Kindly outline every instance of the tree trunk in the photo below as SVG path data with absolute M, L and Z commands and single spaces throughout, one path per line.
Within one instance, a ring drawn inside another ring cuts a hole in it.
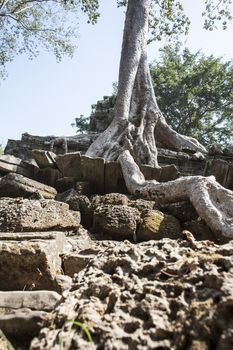
M 124 178 L 129 192 L 138 196 L 161 203 L 182 201 L 190 200 L 199 215 L 219 238 L 222 234 L 226 238 L 233 239 L 233 192 L 226 189 L 216 182 L 213 176 L 207 178 L 202 176 L 197 176 L 183 177 L 176 180 L 165 183 L 158 183 L 156 180 L 146 181 L 138 166 L 128 151 L 124 151 L 119 158 Z
M 157 104 L 152 85 L 146 52 L 149 12 L 151 0 L 129 0 L 127 9 L 124 32 L 118 84 L 118 94 L 115 106 L 115 117 L 110 125 L 90 147 L 86 154 L 92 157 L 103 157 L 108 160 L 116 160 L 123 150 L 129 149 L 134 158 L 139 163 L 146 164 L 157 167 L 157 155 L 156 140 L 165 147 L 172 148 L 178 150 L 186 150 L 194 152 L 198 151 L 205 152 L 205 148 L 201 145 L 195 139 L 181 135 L 174 131 L 166 122 Z

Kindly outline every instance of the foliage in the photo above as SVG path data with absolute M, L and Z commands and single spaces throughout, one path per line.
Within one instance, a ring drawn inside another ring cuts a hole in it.
M 93 341 L 91 334 L 89 330 L 86 325 L 82 322 L 69 320 L 69 321 L 66 322 L 68 323 L 72 323 L 72 327 L 73 325 L 80 328 L 81 328 L 82 332 L 85 334 L 88 341 L 88 342 L 92 343 Z M 61 338 L 60 343 L 60 350 L 64 350 L 63 341 Z M 66 324 L 65 324 L 62 329 L 62 331 L 63 331 Z
M 161 40 L 164 36 L 168 39 L 177 39 L 180 34 L 187 34 L 190 26 L 190 21 L 184 10 L 183 1 L 175 0 L 151 0 L 150 21 L 150 37 L 149 42 L 155 40 Z M 202 13 L 203 19 L 203 27 L 208 30 L 212 30 L 217 28 L 217 23 L 221 23 L 223 29 L 227 29 L 227 23 L 232 20 L 231 9 L 232 0 L 203 0 L 204 10 Z M 128 0 L 117 0 L 118 6 L 125 6 Z
M 4 151 L 2 145 L 0 143 L 0 156 L 4 154 Z
M 59 0 L 0 0 L 0 78 L 6 76 L 6 64 L 14 59 L 18 54 L 26 53 L 31 58 L 37 55 L 41 48 L 45 49 L 54 53 L 59 62 L 64 54 L 72 55 L 75 47 L 75 40 L 77 36 L 77 18 L 80 11 L 84 12 L 88 17 L 88 21 L 95 24 L 99 15 L 98 10 L 99 5 L 97 0 L 75 0 L 71 1 Z
M 11 61 L 19 54 L 25 53 L 31 58 L 37 55 L 42 47 L 53 52 L 59 62 L 64 54 L 72 55 L 75 47 L 75 40 L 77 36 L 77 20 L 79 12 L 84 12 L 88 17 L 88 22 L 95 24 L 99 16 L 99 0 L 0 0 L 0 78 L 6 76 L 6 64 Z M 187 34 L 190 23 L 189 19 L 185 13 L 181 1 L 177 0 L 151 0 L 150 23 L 151 35 L 149 41 L 155 40 L 159 40 L 164 36 L 171 38 L 176 37 L 182 33 Z M 227 21 L 232 19 L 230 12 L 230 8 L 231 0 L 203 0 L 204 4 L 204 10 L 202 14 L 205 19 L 203 28 L 213 30 L 216 26 L 216 22 L 221 22 L 224 29 L 227 27 Z M 118 6 L 126 6 L 127 0 L 116 0 Z
M 168 46 L 163 49 L 160 61 L 154 62 L 151 66 L 151 72 L 155 94 L 157 98 L 159 106 L 165 117 L 167 122 L 177 131 L 182 134 L 195 137 L 202 143 L 206 145 L 213 143 L 229 144 L 233 137 L 233 65 L 233 61 L 223 62 L 221 58 L 215 58 L 212 56 L 206 57 L 200 52 L 193 54 L 186 48 L 182 51 L 179 44 L 174 47 Z
M 85 133 L 87 130 L 88 132 L 90 119 L 90 118 L 82 116 L 84 115 L 79 115 L 81 116 L 76 118 L 75 119 L 74 123 L 73 123 L 70 125 L 76 129 L 76 133 Z

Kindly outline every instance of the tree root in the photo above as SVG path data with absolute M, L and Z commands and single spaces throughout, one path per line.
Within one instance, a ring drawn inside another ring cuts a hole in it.
M 179 201 L 188 200 L 192 203 L 198 214 L 206 223 L 216 235 L 222 235 L 226 238 L 233 239 L 233 192 L 226 189 L 216 182 L 214 177 L 192 176 L 184 177 L 165 183 L 159 183 L 154 180 L 146 181 L 138 166 L 135 162 L 129 151 L 126 150 L 120 155 L 118 159 L 120 163 L 125 181 L 129 192 L 138 196 L 161 203 L 175 202 Z

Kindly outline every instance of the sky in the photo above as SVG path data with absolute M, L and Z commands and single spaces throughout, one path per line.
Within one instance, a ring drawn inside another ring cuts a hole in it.
M 124 19 L 124 13 L 123 9 L 117 9 L 115 0 L 100 0 L 101 6 L 100 10 L 101 14 L 97 25 L 93 26 L 86 23 L 86 18 L 81 16 L 79 22 L 79 30 L 78 47 L 73 58 L 63 58 L 62 63 L 57 63 L 53 55 L 43 52 L 33 61 L 28 60 L 26 56 L 19 56 L 7 66 L 8 78 L 0 84 L 0 143 L 5 145 L 8 139 L 20 139 L 22 133 L 26 132 L 36 135 L 47 135 L 66 136 L 76 134 L 71 125 L 75 117 L 82 115 L 89 116 L 91 111 L 91 105 L 95 103 L 105 95 L 111 95 L 113 90 L 112 84 L 117 81 Z M 202 29 L 202 21 L 201 16 L 203 0 L 183 0 L 187 12 L 191 19 L 191 30 L 185 41 L 186 45 L 193 53 L 201 49 L 207 55 L 213 54 L 226 60 L 233 59 L 233 47 L 232 43 L 233 31 L 233 23 L 226 31 L 220 30 L 209 32 Z M 155 60 L 158 56 L 158 48 L 165 43 L 151 44 L 148 48 L 149 61 Z

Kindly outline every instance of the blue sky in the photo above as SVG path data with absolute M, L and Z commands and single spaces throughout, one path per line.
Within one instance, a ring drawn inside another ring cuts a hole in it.
M 74 135 L 74 130 L 70 125 L 75 117 L 81 114 L 88 116 L 90 113 L 91 105 L 104 96 L 112 93 L 112 82 L 117 81 L 124 19 L 123 9 L 117 9 L 115 0 L 101 0 L 101 16 L 96 26 L 86 24 L 86 18 L 81 17 L 79 23 L 79 30 L 78 49 L 72 59 L 64 58 L 62 62 L 58 64 L 53 56 L 42 52 L 39 57 L 30 62 L 25 56 L 20 56 L 8 65 L 9 76 L 0 86 L 0 119 L 1 123 L 0 136 L 0 142 L 6 143 L 7 138 L 20 139 L 22 133 L 27 132 L 38 135 Z M 202 0 L 183 0 L 191 19 L 192 23 L 190 34 L 186 39 L 186 45 L 194 52 L 200 49 L 207 55 L 212 54 L 216 56 L 221 56 L 225 59 L 233 59 L 232 39 L 233 35 L 233 27 L 232 23 L 227 31 L 218 30 L 213 32 L 207 32 L 202 29 L 201 8 Z M 148 49 L 150 62 L 158 56 L 159 45 L 153 44 Z

